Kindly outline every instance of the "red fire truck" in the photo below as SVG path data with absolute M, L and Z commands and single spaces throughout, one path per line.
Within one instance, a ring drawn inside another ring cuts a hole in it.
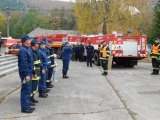
M 100 63 L 99 57 L 99 53 L 98 46 L 102 40 L 106 40 L 107 43 L 110 49 L 111 55 L 112 57 L 113 55 L 113 62 L 115 62 L 117 66 L 118 65 L 123 65 L 127 67 L 133 67 L 138 64 L 138 60 L 145 58 L 148 56 L 147 45 L 147 39 L 146 35 L 136 36 L 131 36 L 125 37 L 121 36 L 117 36 L 114 34 L 110 34 L 106 35 L 101 35 L 97 36 L 93 35 L 91 36 L 87 36 L 85 40 L 85 44 L 86 46 L 89 42 L 93 42 L 92 43 L 94 47 L 95 48 L 93 57 L 94 59 L 94 63 L 97 65 L 101 64 Z M 86 54 L 85 55 L 86 57 Z
M 46 38 L 53 41 L 52 48 L 57 55 L 57 59 L 58 57 L 60 59 L 62 54 L 61 51 L 62 44 L 65 42 L 68 42 L 72 44 L 76 43 L 77 41 L 82 42 L 84 41 L 84 37 L 82 36 L 76 36 L 65 34 L 52 34 L 50 35 L 44 35 L 46 36 L 40 35 L 36 36 L 36 39 L 37 37 L 39 41 L 43 39 L 44 38 Z

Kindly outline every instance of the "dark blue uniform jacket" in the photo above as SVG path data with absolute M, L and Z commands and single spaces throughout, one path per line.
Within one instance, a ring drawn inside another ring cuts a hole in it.
M 30 72 L 31 73 L 35 74 L 34 67 L 33 58 L 27 46 L 23 45 L 22 46 L 19 51 L 18 56 L 18 64 L 19 72 L 25 75 L 25 76 L 29 76 Z

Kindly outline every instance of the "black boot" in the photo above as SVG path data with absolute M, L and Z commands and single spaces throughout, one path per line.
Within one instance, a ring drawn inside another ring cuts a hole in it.
M 109 74 L 106 72 L 104 72 L 104 74 L 101 75 L 106 76 Z
M 34 94 L 31 98 L 31 102 L 35 103 L 39 103 L 37 102 L 39 101 L 34 99 Z
M 67 79 L 68 78 L 69 78 L 67 75 L 67 71 L 65 75 Z
M 153 71 L 151 74 L 151 75 L 155 75 L 156 71 L 154 68 Z
M 159 70 L 156 70 L 155 75 L 158 75 L 159 74 Z
M 65 77 L 65 73 L 63 72 L 62 71 L 63 76 L 61 77 L 64 78 Z
M 30 106 L 35 106 L 35 102 L 34 104 L 31 100 L 30 102 Z
M 46 89 L 45 91 L 44 89 L 44 93 L 49 93 L 50 89 Z
M 63 78 L 65 78 L 65 79 L 70 77 L 66 76 L 67 72 L 63 72 Z
M 43 90 L 39 90 L 39 97 L 43 98 L 47 98 L 47 94 L 45 94 Z
M 102 75 L 106 74 L 104 73 L 100 74 Z
M 48 82 L 47 82 L 47 88 L 53 88 L 55 86 L 50 84 L 52 83 Z

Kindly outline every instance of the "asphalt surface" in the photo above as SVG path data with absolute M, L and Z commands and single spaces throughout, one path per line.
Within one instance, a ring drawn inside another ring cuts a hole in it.
M 121 66 L 115 67 L 110 71 L 107 77 L 102 76 L 101 73 L 102 70 L 101 67 L 94 66 L 93 68 L 87 68 L 85 62 L 70 62 L 70 69 L 68 74 L 70 78 L 68 79 L 62 79 L 62 75 L 61 71 L 62 67 L 60 59 L 58 62 L 58 68 L 57 75 L 58 83 L 53 84 L 56 86 L 50 91 L 48 98 L 39 98 L 37 93 L 35 97 L 39 100 L 39 103 L 36 105 L 34 113 L 30 114 L 21 113 L 20 104 L 20 89 L 18 89 L 20 82 L 18 75 L 19 74 L 15 74 L 4 79 L 4 78 L 0 80 L 0 97 L 4 96 L 8 93 L 11 93 L 6 96 L 4 100 L 0 105 L 0 120 L 137 120 L 159 120 L 160 118 L 160 76 L 154 76 L 150 75 L 151 71 L 151 64 L 145 63 L 139 63 L 139 65 L 134 68 L 125 68 Z

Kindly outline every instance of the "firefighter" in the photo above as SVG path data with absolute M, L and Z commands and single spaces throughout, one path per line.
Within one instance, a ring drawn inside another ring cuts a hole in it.
M 158 39 L 156 39 L 154 44 L 153 44 L 150 56 L 152 58 L 152 62 L 153 72 L 150 74 L 154 75 L 158 75 L 159 73 L 159 64 L 158 59 L 160 56 L 160 45 Z
M 72 61 L 75 61 L 75 46 L 77 45 L 73 44 L 73 47 L 72 52 L 73 50 L 72 55 Z
M 56 66 L 54 60 L 54 51 L 52 49 L 52 43 L 54 43 L 50 40 L 48 40 L 47 47 L 49 50 L 50 55 L 51 65 L 48 69 L 48 73 L 47 86 L 49 88 L 53 88 L 54 85 L 51 84 L 51 79 L 53 71 L 53 68 Z
M 62 50 L 62 54 L 63 68 L 62 70 L 63 76 L 62 78 L 70 78 L 67 76 L 67 72 L 69 68 L 69 62 L 71 58 L 72 46 L 67 42 L 66 41 L 65 45 Z
M 30 105 L 30 100 L 31 86 L 32 82 L 31 84 L 32 74 L 35 78 L 37 77 L 34 70 L 34 66 L 33 59 L 30 52 L 29 53 L 30 41 L 30 37 L 28 35 L 24 35 L 24 37 L 23 35 L 21 39 L 22 45 L 22 46 L 19 51 L 18 56 L 18 62 L 19 74 L 21 81 L 21 112 L 26 113 L 31 113 L 33 112 L 35 108 L 31 108 Z
M 47 98 L 48 94 L 45 94 L 46 88 L 46 76 L 47 64 L 48 60 L 47 62 L 47 57 L 45 47 L 45 42 L 42 41 L 39 43 L 40 47 L 38 51 L 39 57 L 40 57 L 41 65 L 40 69 L 41 77 L 40 77 L 38 89 L 39 93 L 39 97 L 46 98 Z
M 110 55 L 110 50 L 108 46 L 107 45 L 105 40 L 103 40 L 102 43 L 103 45 L 101 49 L 102 49 L 102 52 L 100 52 L 101 62 L 102 60 L 102 66 L 104 71 L 105 72 L 101 74 L 104 76 L 108 75 L 108 59 Z
M 98 46 L 99 53 L 99 57 L 101 55 L 103 51 L 102 50 L 103 42 L 101 42 Z M 101 67 L 102 65 L 102 58 L 100 57 L 99 58 Z
M 84 50 L 84 45 L 81 43 L 79 46 L 79 61 L 82 62 L 83 62 L 83 58 Z
M 87 53 L 87 66 L 88 68 L 90 63 L 90 67 L 94 67 L 92 65 L 92 60 L 94 49 L 94 48 L 91 44 L 91 42 L 88 43 L 90 44 L 86 47 Z
M 36 103 L 38 103 L 38 100 L 35 100 L 34 97 L 35 94 L 37 89 L 38 83 L 40 79 L 40 59 L 38 53 L 38 47 L 39 49 L 38 41 L 35 39 L 34 38 L 31 42 L 31 45 L 30 52 L 33 58 L 34 62 L 34 69 L 37 75 L 37 77 L 36 78 L 32 78 L 32 84 L 31 93 L 30 98 L 31 96 L 31 102 Z
M 47 38 L 43 38 L 42 41 L 45 42 L 45 47 L 46 45 L 45 49 L 47 57 L 47 66 L 46 75 L 46 90 L 45 91 L 47 94 L 50 90 L 51 89 L 47 89 L 48 88 L 53 88 L 54 86 L 50 84 L 48 83 L 50 83 L 50 79 L 48 79 L 50 76 L 52 70 L 53 73 L 53 69 L 49 69 L 51 68 L 51 64 L 50 53 L 48 45 L 48 41 Z
M 79 60 L 79 42 L 77 42 L 77 45 L 75 47 L 75 61 Z

